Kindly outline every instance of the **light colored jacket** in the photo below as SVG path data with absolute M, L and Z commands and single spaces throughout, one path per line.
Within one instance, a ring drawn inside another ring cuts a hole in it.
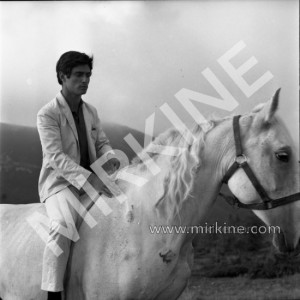
M 73 116 L 68 104 L 61 93 L 58 93 L 56 97 L 39 111 L 37 115 L 37 126 L 42 146 L 43 160 L 42 168 L 40 174 L 38 187 L 41 202 L 45 201 L 47 198 L 70 185 L 72 185 L 79 190 L 85 182 L 76 180 L 77 176 L 82 175 L 87 179 L 91 172 L 80 166 L 80 151 L 77 131 Z M 90 162 L 92 163 L 103 154 L 112 149 L 106 136 L 103 130 L 95 108 L 91 105 L 83 102 L 82 107 L 86 128 Z

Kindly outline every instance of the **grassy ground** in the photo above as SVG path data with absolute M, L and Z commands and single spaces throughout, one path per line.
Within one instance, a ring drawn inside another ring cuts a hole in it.
M 180 300 L 300 300 L 300 257 L 280 257 L 276 256 L 272 247 L 270 239 L 262 236 L 241 236 L 219 235 L 215 239 L 207 241 L 203 247 L 198 247 L 195 256 L 194 264 L 190 281 Z
M 179 299 L 182 300 L 300 300 L 300 274 L 296 274 L 294 275 L 280 278 L 268 279 L 250 279 L 246 277 L 224 278 L 206 278 L 192 277 L 186 290 Z

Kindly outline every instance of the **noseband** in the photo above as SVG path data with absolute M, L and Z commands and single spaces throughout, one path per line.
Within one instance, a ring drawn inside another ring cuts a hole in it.
M 256 177 L 249 165 L 247 156 L 243 152 L 240 134 L 239 120 L 241 116 L 240 115 L 233 117 L 233 127 L 235 144 L 236 154 L 235 160 L 223 178 L 222 183 L 228 184 L 229 180 L 238 169 L 242 168 L 246 174 L 262 200 L 263 201 L 259 203 L 249 204 L 245 204 L 239 201 L 238 197 L 232 196 L 226 196 L 220 192 L 220 194 L 228 203 L 232 205 L 240 208 L 244 208 L 254 210 L 268 210 L 273 208 L 291 203 L 295 201 L 300 200 L 300 193 L 296 193 L 288 196 L 276 199 L 270 198 L 265 190 Z

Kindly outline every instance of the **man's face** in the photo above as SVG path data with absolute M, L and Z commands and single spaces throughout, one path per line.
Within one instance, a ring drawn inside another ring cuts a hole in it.
M 76 95 L 82 95 L 86 93 L 87 91 L 91 75 L 91 71 L 89 66 L 87 65 L 81 65 L 76 67 L 75 66 L 72 70 L 69 79 L 66 75 L 62 74 L 61 77 L 63 84 L 63 89 L 67 89 L 69 93 Z

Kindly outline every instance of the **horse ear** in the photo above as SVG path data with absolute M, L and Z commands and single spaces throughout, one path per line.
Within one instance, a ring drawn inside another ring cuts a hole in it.
M 278 108 L 279 104 L 279 98 L 280 90 L 282 89 L 278 88 L 271 100 L 269 102 L 268 112 L 266 116 L 265 121 L 269 123 L 273 117 Z
M 264 104 L 261 104 L 255 107 L 252 112 L 257 113 L 258 113 L 257 117 L 265 124 L 270 122 L 274 116 L 278 108 L 279 104 L 279 101 L 280 87 L 275 93 L 271 100 Z

